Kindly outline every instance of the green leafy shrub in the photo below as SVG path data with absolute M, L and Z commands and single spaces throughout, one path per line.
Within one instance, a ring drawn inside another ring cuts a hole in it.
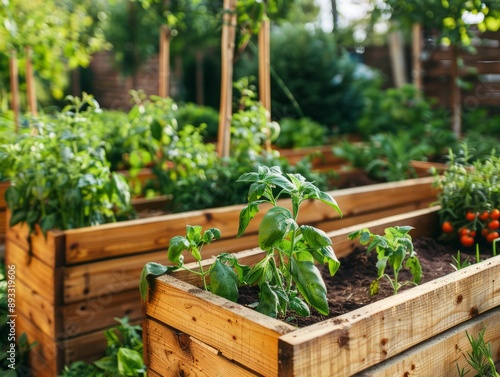
M 9 161 L 8 179 L 13 183 L 6 191 L 5 198 L 11 214 L 10 226 L 23 222 L 27 224 L 31 232 L 38 223 L 44 233 L 51 228 L 69 229 L 102 224 L 136 216 L 131 206 L 129 186 L 124 176 L 110 172 L 103 144 L 100 139 L 89 130 L 86 114 L 95 110 L 95 103 L 91 97 L 86 97 L 83 101 L 73 98 L 73 102 L 54 118 L 42 117 L 33 125 L 37 132 L 32 135 L 21 135 L 15 143 L 1 146 L 1 157 Z M 81 111 L 84 106 L 89 106 L 86 110 Z
M 278 119 L 285 117 L 308 117 L 321 124 L 326 125 L 331 132 L 355 132 L 358 119 L 364 106 L 366 88 L 376 84 L 375 73 L 353 59 L 350 55 L 335 44 L 333 36 L 318 29 L 311 31 L 296 25 L 285 25 L 279 28 L 273 29 L 271 36 L 271 66 L 272 70 L 271 81 L 272 113 L 273 118 Z M 257 69 L 257 62 L 236 68 L 239 75 L 256 75 Z
M 286 117 L 279 120 L 280 129 L 280 133 L 275 143 L 278 147 L 285 148 L 296 148 L 323 145 L 326 141 L 327 128 L 325 126 L 318 123 L 307 117 L 295 119 L 293 118 Z
M 399 88 L 391 88 L 384 90 L 377 88 L 370 88 L 367 94 L 367 99 L 358 124 L 358 131 L 362 137 L 367 138 L 371 135 L 382 132 L 396 133 L 403 130 L 411 133 L 414 135 L 419 135 L 425 132 L 428 127 L 442 129 L 449 128 L 443 113 L 433 109 L 433 102 L 423 96 L 423 95 L 413 84 L 407 84 Z
M 180 106 L 179 107 L 176 113 L 176 118 L 180 129 L 187 125 L 191 125 L 197 127 L 203 124 L 206 124 L 205 133 L 206 141 L 212 141 L 216 140 L 218 135 L 219 117 L 218 111 L 211 107 L 198 105 L 193 103 L 187 103 Z

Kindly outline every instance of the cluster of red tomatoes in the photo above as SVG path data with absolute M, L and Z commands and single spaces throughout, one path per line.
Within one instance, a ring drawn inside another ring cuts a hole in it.
M 494 209 L 490 211 L 484 211 L 480 213 L 475 213 L 471 211 L 467 212 L 465 216 L 466 224 L 456 229 L 451 221 L 444 221 L 442 224 L 442 229 L 444 233 L 452 234 L 456 231 L 460 241 L 460 243 L 465 247 L 470 247 L 474 245 L 478 231 L 487 242 L 491 243 L 496 239 L 500 237 L 499 229 L 500 229 L 500 209 Z

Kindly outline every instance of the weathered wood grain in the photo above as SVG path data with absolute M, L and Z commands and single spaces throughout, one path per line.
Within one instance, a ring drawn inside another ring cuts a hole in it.
M 155 286 L 150 293 L 146 310 L 149 316 L 195 338 L 221 353 L 227 358 L 265 376 L 272 376 L 277 374 L 278 340 L 279 336 L 295 328 L 281 321 L 267 317 L 250 309 L 229 301 L 167 275 L 156 278 Z M 175 351 L 180 354 L 180 349 Z
M 467 321 L 402 353 L 392 358 L 356 375 L 356 377 L 382 377 L 405 376 L 425 377 L 429 376 L 450 377 L 457 377 L 457 368 L 473 371 L 472 367 L 467 362 L 465 356 L 473 350 L 467 337 L 467 333 L 476 338 L 480 331 L 485 330 L 484 339 L 486 343 L 491 343 L 492 351 L 495 360 L 500 360 L 500 315 L 500 307 L 494 309 Z
M 396 355 L 477 315 L 500 305 L 500 287 L 497 283 L 500 276 L 500 256 L 498 256 L 411 289 L 333 319 L 309 326 L 280 337 L 280 376 L 293 376 L 312 375 L 317 376 L 352 375 Z
M 186 334 L 175 331 L 153 320 L 146 320 L 142 326 L 148 330 L 150 344 L 147 355 L 149 368 L 157 371 L 160 376 L 188 376 L 192 375 L 215 376 L 236 376 L 240 377 L 257 376 L 261 376 L 225 358 L 223 354 Z

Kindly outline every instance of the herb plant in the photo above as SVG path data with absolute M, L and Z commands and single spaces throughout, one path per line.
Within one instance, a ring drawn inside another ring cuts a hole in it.
M 399 289 L 403 286 L 409 284 L 419 284 L 422 276 L 422 268 L 413 247 L 412 239 L 409 233 L 414 227 L 409 226 L 386 227 L 384 236 L 373 234 L 366 228 L 353 232 L 348 235 L 349 239 L 354 239 L 359 238 L 362 245 L 368 245 L 367 252 L 376 251 L 378 261 L 376 265 L 378 272 L 378 277 L 370 284 L 370 295 L 378 294 L 379 290 L 379 280 L 384 277 L 390 282 L 393 289 L 394 294 L 397 294 Z M 405 267 L 409 269 L 413 277 L 412 281 L 399 282 L 399 274 Z M 392 270 L 393 278 L 386 272 L 387 266 Z
M 464 356 L 469 365 L 472 367 L 475 372 L 474 377 L 500 377 L 495 365 L 491 343 L 486 343 L 484 339 L 484 335 L 486 328 L 484 328 L 478 333 L 477 338 L 467 332 L 466 333 L 469 342 L 472 348 L 471 352 L 467 352 Z M 457 363 L 458 376 L 462 377 L 471 371 L 464 368 L 460 369 Z
M 43 232 L 53 228 L 70 229 L 101 224 L 134 217 L 135 213 L 131 205 L 129 187 L 124 176 L 110 172 L 102 141 L 91 132 L 87 131 L 88 123 L 87 112 L 96 111 L 96 103 L 90 95 L 83 99 L 69 98 L 73 101 L 57 116 L 40 118 L 33 126 L 36 131 L 33 135 L 23 134 L 15 143 L 2 146 L 2 158 L 7 158 L 9 162 L 8 177 L 12 184 L 6 191 L 5 198 L 11 214 L 10 225 L 14 226 L 18 223 L 27 223 L 31 232 L 37 223 Z
M 237 181 L 251 183 L 248 193 L 248 205 L 240 212 L 239 227 L 237 237 L 242 236 L 250 222 L 259 211 L 259 207 L 266 202 L 272 206 L 264 216 L 258 230 L 258 246 L 265 252 L 265 256 L 252 267 L 240 265 L 233 255 L 224 253 L 216 257 L 215 262 L 208 271 L 203 271 L 201 249 L 205 245 L 220 237 L 218 229 L 212 228 L 204 232 L 200 226 L 187 226 L 186 235 L 173 237 L 170 241 L 168 256 L 174 266 L 163 266 L 157 263 L 149 263 L 143 268 L 140 285 L 141 295 L 145 300 L 147 292 L 147 279 L 149 275 L 159 275 L 177 268 L 184 268 L 182 253 L 189 252 L 199 264 L 199 271 L 192 271 L 202 278 L 205 289 L 234 301 L 238 299 L 238 289 L 241 284 L 256 285 L 260 289 L 259 301 L 255 308 L 259 312 L 274 317 L 285 316 L 289 307 L 299 315 L 306 316 L 310 314 L 309 304 L 325 316 L 329 312 L 326 294 L 326 288 L 319 269 L 315 266 L 314 261 L 328 265 L 331 276 L 336 273 L 340 264 L 335 255 L 331 243 L 331 239 L 321 230 L 308 225 L 298 225 L 297 221 L 300 207 L 304 201 L 314 199 L 319 200 L 341 213 L 336 201 L 327 193 L 320 190 L 311 182 L 306 181 L 300 174 L 284 174 L 278 166 L 270 167 L 260 166 L 257 172 L 243 174 Z M 278 199 L 283 195 L 290 195 L 292 210 L 279 205 Z M 206 280 L 206 276 L 210 276 L 210 285 Z
M 283 174 L 278 167 L 260 167 L 258 172 L 243 174 L 238 181 L 251 183 L 248 194 L 249 203 L 240 213 L 238 237 L 243 234 L 263 203 L 268 203 L 273 206 L 264 216 L 258 230 L 258 239 L 259 247 L 266 252 L 266 256 L 249 270 L 246 283 L 252 285 L 256 284 L 260 287 L 259 304 L 255 309 L 270 316 L 285 315 L 289 306 L 300 315 L 306 316 L 310 314 L 309 309 L 301 299 L 299 293 L 306 302 L 322 314 L 328 314 L 328 305 L 326 297 L 326 287 L 314 261 L 328 264 L 330 273 L 333 277 L 340 265 L 332 248 L 330 238 L 321 230 L 308 225 L 298 225 L 297 220 L 301 204 L 308 199 L 317 199 L 333 208 L 341 214 L 341 211 L 336 202 L 330 195 L 317 189 L 314 184 L 305 180 L 300 174 Z M 292 210 L 278 205 L 278 200 L 283 194 L 291 196 Z

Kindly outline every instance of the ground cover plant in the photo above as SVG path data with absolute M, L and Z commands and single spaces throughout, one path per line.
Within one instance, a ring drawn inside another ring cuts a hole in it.
M 472 350 L 463 354 L 467 362 L 472 368 L 475 377 L 500 377 L 500 362 L 495 364 L 491 343 L 485 341 L 484 334 L 487 328 L 483 328 L 475 337 L 467 332 L 466 335 L 471 346 Z M 459 368 L 457 363 L 457 371 L 459 377 L 465 377 L 472 370 L 464 368 Z

